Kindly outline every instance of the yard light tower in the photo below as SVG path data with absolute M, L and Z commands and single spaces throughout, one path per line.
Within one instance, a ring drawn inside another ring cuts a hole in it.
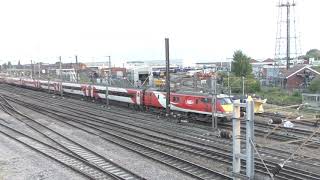
M 295 0 L 279 0 L 279 2 L 277 6 L 279 8 L 278 11 L 277 33 L 276 36 L 275 59 L 276 60 L 280 61 L 285 60 L 286 60 L 286 68 L 289 69 L 290 67 L 290 61 L 295 58 L 298 58 L 301 53 L 301 45 L 299 39 L 297 35 L 296 28 L 295 5 L 296 6 Z M 285 29 L 287 30 L 282 30 L 283 27 L 287 28 Z

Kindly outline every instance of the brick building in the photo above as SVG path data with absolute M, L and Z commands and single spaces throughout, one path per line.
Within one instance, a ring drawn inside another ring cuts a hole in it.
M 280 73 L 280 77 L 282 78 L 283 84 L 282 82 L 283 87 L 289 90 L 298 89 L 303 89 L 308 87 L 310 83 L 316 76 L 320 76 L 320 72 L 317 71 L 310 66 L 308 65 L 300 64 L 293 67 L 288 70 L 281 70 Z

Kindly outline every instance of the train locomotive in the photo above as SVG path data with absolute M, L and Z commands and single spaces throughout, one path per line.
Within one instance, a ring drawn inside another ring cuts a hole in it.
M 13 85 L 39 90 L 50 91 L 57 94 L 64 94 L 80 96 L 84 98 L 99 101 L 104 101 L 106 97 L 106 86 L 99 85 L 71 83 L 54 81 L 36 80 L 28 78 L 0 77 L 1 82 Z M 108 99 L 114 102 L 118 102 L 123 103 L 136 109 L 141 109 L 151 111 L 163 111 L 166 107 L 166 92 L 150 89 L 118 88 L 120 87 L 108 87 Z M 212 111 L 212 97 L 208 94 L 180 93 L 170 93 L 170 111 L 177 115 L 200 118 L 200 120 L 207 120 L 211 119 Z M 233 109 L 233 105 L 230 97 L 221 94 L 217 96 L 216 106 L 217 110 L 216 116 L 223 119 L 228 118 L 231 116 Z

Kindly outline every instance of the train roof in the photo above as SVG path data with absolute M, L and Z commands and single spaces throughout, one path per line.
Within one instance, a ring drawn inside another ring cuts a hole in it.
M 209 95 L 209 97 L 213 96 L 209 93 L 194 92 L 175 92 L 174 94 L 190 95 L 197 96 L 204 96 L 208 97 Z M 217 98 L 229 98 L 229 96 L 225 94 L 217 94 Z
M 196 92 L 188 91 L 179 91 L 177 92 L 171 92 L 172 94 L 181 95 L 190 95 L 202 97 L 204 96 L 207 97 L 212 95 L 209 93 Z M 78 83 L 62 82 L 63 85 L 72 86 L 78 87 L 82 85 L 92 85 L 94 84 L 82 83 Z M 156 88 L 148 88 L 145 90 L 150 91 L 156 91 L 166 93 L 165 91 L 160 90 Z M 127 88 L 115 87 L 111 87 L 113 88 L 128 89 L 135 90 L 139 91 L 140 90 L 144 90 L 141 88 Z M 229 97 L 228 95 L 224 94 L 218 94 L 217 97 L 220 98 L 224 98 Z M 105 87 L 106 86 L 100 85 L 95 84 L 96 88 L 100 89 L 104 89 Z M 16 79 L 20 79 L 20 78 L 7 77 L 7 78 Z M 34 79 L 21 79 L 26 81 L 32 80 Z M 40 82 L 43 82 L 41 79 Z
M 208 97 L 206 96 L 211 96 L 211 94 L 209 93 L 193 92 L 191 91 L 180 91 L 176 92 L 171 92 L 172 94 L 183 95 L 189 95 L 202 97 L 204 96 Z M 231 97 L 225 94 L 218 94 L 217 97 L 220 98 L 226 98 Z M 160 90 L 154 89 L 154 91 L 158 91 Z M 161 92 L 166 93 L 165 91 L 161 91 Z M 149 89 L 147 90 L 151 90 L 153 89 Z

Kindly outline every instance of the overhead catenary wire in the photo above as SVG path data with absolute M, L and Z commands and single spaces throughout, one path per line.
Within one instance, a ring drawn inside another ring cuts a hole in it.
M 315 129 L 311 135 L 295 150 L 284 162 L 277 165 L 272 171 L 272 172 L 274 175 L 278 174 L 285 165 L 285 164 L 289 162 L 290 158 L 291 160 L 297 152 L 300 151 L 303 146 L 306 145 L 307 142 L 311 140 L 310 139 L 320 130 L 320 126 L 319 128 Z
M 265 109 L 269 111 L 276 110 L 285 109 L 289 108 L 298 107 L 297 110 L 300 110 L 302 106 L 307 105 L 307 103 L 302 103 L 304 104 L 298 104 L 286 106 L 283 106 L 275 108 L 267 109 Z
M 290 113 L 287 117 L 289 117 L 293 114 L 298 112 L 301 108 L 303 105 L 306 105 L 304 104 L 299 104 L 295 105 L 292 105 L 292 107 L 294 107 L 298 106 L 298 107 L 295 111 Z M 277 124 L 277 126 L 276 126 L 269 132 L 267 132 L 269 133 L 265 135 L 264 138 L 265 139 L 276 130 L 280 127 L 281 127 L 282 122 L 281 124 Z M 290 118 L 286 118 L 287 120 Z M 285 108 L 288 107 L 287 105 Z
M 320 126 L 319 128 L 316 128 L 310 136 L 296 149 L 291 155 L 291 156 L 286 159 L 283 164 L 286 164 L 289 160 L 293 158 L 296 153 L 309 141 L 310 141 L 311 138 L 317 133 L 318 133 L 319 129 L 320 131 Z
M 274 180 L 273 176 L 269 170 L 263 159 L 257 149 L 255 145 L 252 140 L 253 139 L 250 139 L 250 143 L 251 143 L 254 149 L 259 157 L 259 158 L 266 169 L 271 179 Z

